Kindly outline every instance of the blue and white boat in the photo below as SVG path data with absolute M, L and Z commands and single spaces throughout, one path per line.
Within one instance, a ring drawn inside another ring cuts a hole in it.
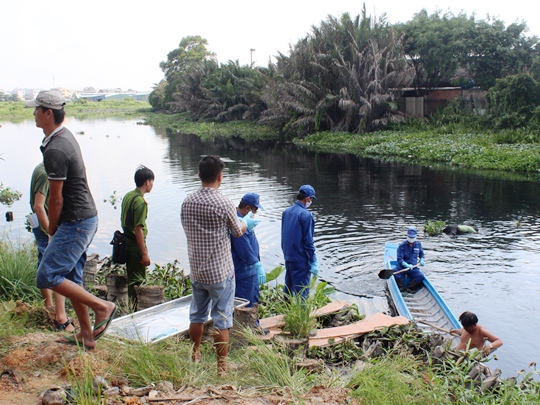
M 405 317 L 410 320 L 417 322 L 419 328 L 430 332 L 437 331 L 455 329 L 461 329 L 461 325 L 456 317 L 452 312 L 436 289 L 426 277 L 423 282 L 423 286 L 416 293 L 402 292 L 399 289 L 394 277 L 392 276 L 387 281 L 391 299 L 398 314 Z M 385 269 L 393 269 L 397 263 L 397 253 L 398 243 L 390 242 L 386 242 L 385 247 L 384 261 Z

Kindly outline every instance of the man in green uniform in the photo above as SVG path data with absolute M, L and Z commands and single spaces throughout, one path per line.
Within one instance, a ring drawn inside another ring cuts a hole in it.
M 122 202 L 121 224 L 127 240 L 128 256 L 126 264 L 128 281 L 128 296 L 135 309 L 137 303 L 135 287 L 141 284 L 146 275 L 146 269 L 150 262 L 145 240 L 148 232 L 146 222 L 148 211 L 148 205 L 144 198 L 144 194 L 148 193 L 152 190 L 154 182 L 154 173 L 148 168 L 144 166 L 139 166 L 136 171 L 134 177 L 136 188 L 125 195 Z

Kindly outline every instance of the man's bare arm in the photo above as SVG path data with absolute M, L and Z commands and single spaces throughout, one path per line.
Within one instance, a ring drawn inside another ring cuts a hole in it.
M 37 190 L 34 196 L 34 201 L 33 210 L 36 214 L 38 218 L 40 224 L 47 233 L 49 228 L 49 221 L 47 213 L 45 208 L 46 196 Z
M 49 202 L 48 206 L 49 212 L 49 221 L 48 232 L 51 236 L 55 234 L 58 227 L 59 221 L 63 206 L 63 199 L 62 192 L 64 181 L 58 180 L 49 180 L 50 189 L 49 194 Z

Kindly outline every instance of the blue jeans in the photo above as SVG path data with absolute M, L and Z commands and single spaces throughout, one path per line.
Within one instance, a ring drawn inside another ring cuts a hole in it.
M 32 229 L 33 234 L 34 234 L 37 246 L 38 252 L 38 268 L 40 264 L 44 253 L 46 248 L 47 248 L 49 242 L 49 238 L 47 234 L 44 233 L 41 229 L 41 227 L 37 227 Z
M 299 262 L 285 261 L 285 267 L 286 267 L 284 292 L 293 295 L 300 293 L 305 298 L 308 296 L 310 288 L 311 279 L 310 266 L 307 260 L 303 262 Z
M 235 290 L 234 271 L 220 283 L 214 284 L 208 284 L 197 282 L 192 280 L 192 288 L 193 294 L 190 307 L 190 323 L 203 323 L 207 321 L 209 310 L 215 329 L 220 330 L 230 329 L 233 325 L 233 318 Z
M 55 288 L 67 279 L 81 286 L 84 267 L 86 262 L 86 252 L 97 230 L 98 224 L 98 218 L 96 216 L 91 218 L 66 222 L 60 224 L 54 236 L 49 240 L 49 244 L 43 255 L 41 262 L 39 266 L 36 279 L 38 288 L 42 289 L 47 288 Z

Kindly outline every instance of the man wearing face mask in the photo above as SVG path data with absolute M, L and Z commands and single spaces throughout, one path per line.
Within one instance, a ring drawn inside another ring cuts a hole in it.
M 407 239 L 398 246 L 397 253 L 397 264 L 393 270 L 397 271 L 409 268 L 410 270 L 394 275 L 397 284 L 401 291 L 406 291 L 411 293 L 415 293 L 423 286 L 424 274 L 418 269 L 418 265 L 422 266 L 426 263 L 424 261 L 425 255 L 421 243 L 416 240 L 417 234 L 416 228 L 410 227 L 407 232 Z
M 311 276 L 317 277 L 318 273 L 318 262 L 316 257 L 313 237 L 314 231 L 314 222 L 313 215 L 307 209 L 316 198 L 314 188 L 310 185 L 304 185 L 299 188 L 296 202 L 290 207 L 285 210 L 282 215 L 282 235 L 281 244 L 284 255 L 286 271 L 284 292 L 293 295 L 300 292 L 304 298 L 308 296 Z
M 233 262 L 234 264 L 236 289 L 235 296 L 249 301 L 248 307 L 252 307 L 259 302 L 259 285 L 266 283 L 266 274 L 260 261 L 259 246 L 254 230 L 248 230 L 240 237 L 234 237 L 231 233 L 231 246 Z M 253 193 L 247 193 L 242 198 L 237 208 L 237 215 L 240 220 L 250 213 L 254 216 L 258 210 L 263 208 L 260 202 L 260 195 Z M 264 332 L 259 325 L 258 318 L 254 326 L 259 331 Z

